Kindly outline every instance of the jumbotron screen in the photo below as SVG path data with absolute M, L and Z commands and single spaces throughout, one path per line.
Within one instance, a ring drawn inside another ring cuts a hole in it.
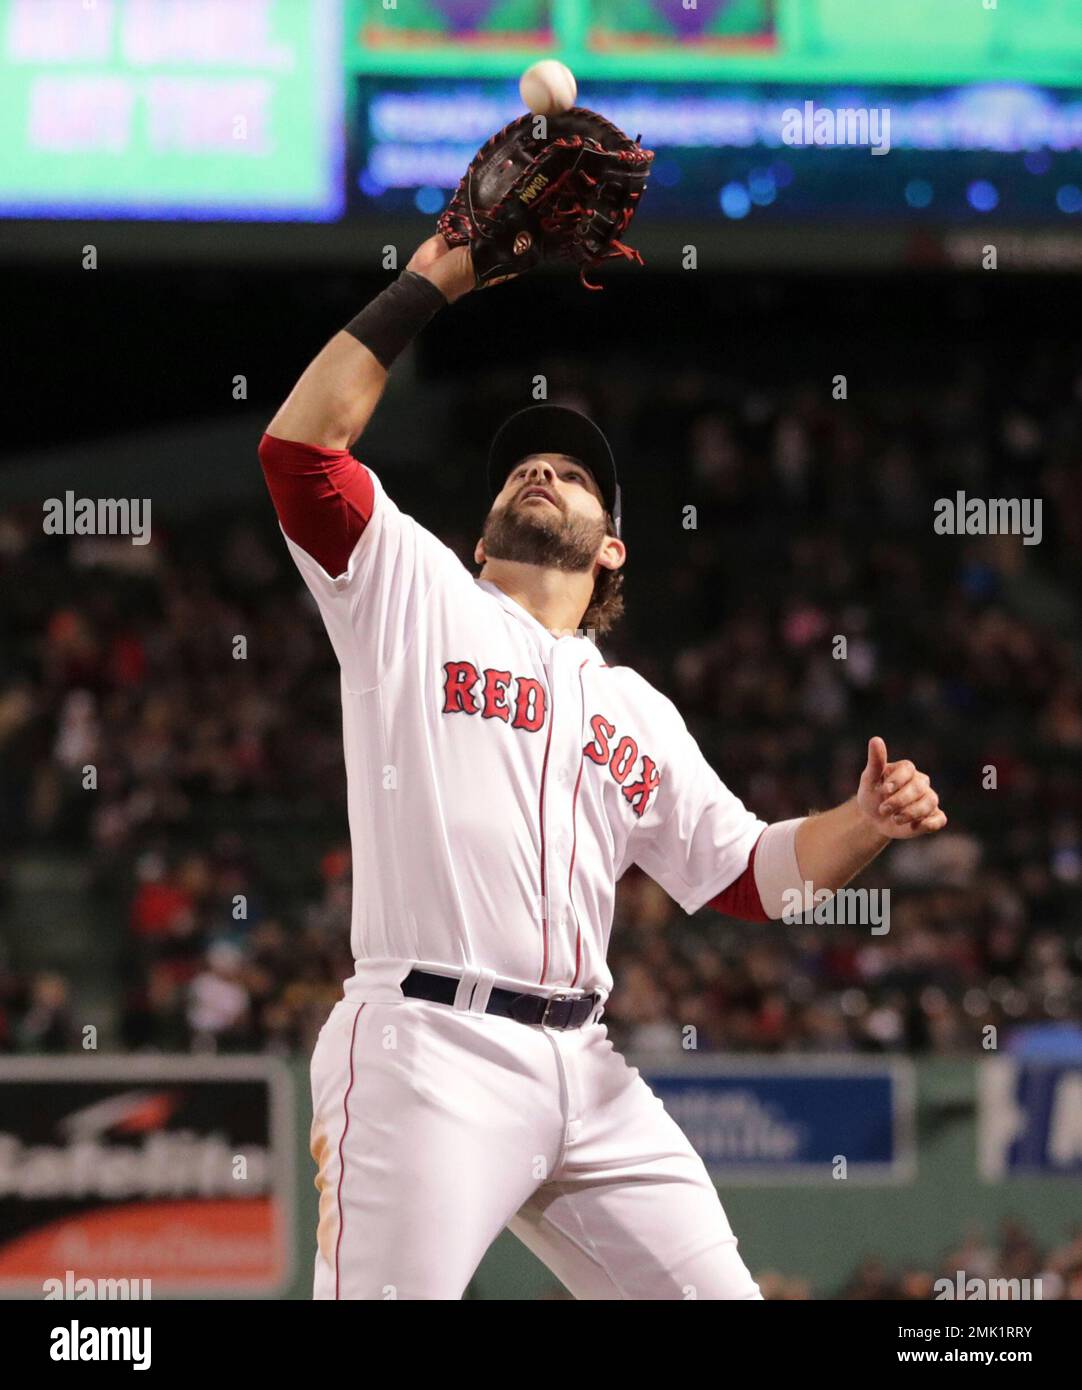
M 344 204 L 343 128 L 343 20 L 338 0 L 0 0 L 0 216 L 175 219 L 328 220 L 340 215 Z
M 478 145 L 523 110 L 517 77 L 540 57 L 558 57 L 576 73 L 580 104 L 594 107 L 657 152 L 643 216 L 772 222 L 824 220 L 1059 223 L 1082 214 L 1082 0 L 696 0 L 0 0 L 0 217 L 325 221 L 437 211 Z
M 988 80 L 1077 85 L 1082 44 L 1082 12 L 1076 0 L 784 0 L 385 0 L 353 0 L 348 15 L 348 60 L 353 71 L 427 75 L 510 76 L 526 62 L 553 55 L 569 65 L 583 79 L 830 82 L 859 81 L 941 84 Z
M 598 110 L 657 153 L 643 213 L 647 218 L 787 222 L 806 220 L 1055 223 L 1082 213 L 1082 4 L 1077 0 L 1014 0 L 987 10 L 979 0 L 597 0 L 418 1 L 385 8 L 381 0 L 360 0 L 348 52 L 354 79 L 349 203 L 355 213 L 437 211 L 477 145 L 523 110 L 515 78 L 537 56 L 558 56 L 579 78 L 579 103 Z

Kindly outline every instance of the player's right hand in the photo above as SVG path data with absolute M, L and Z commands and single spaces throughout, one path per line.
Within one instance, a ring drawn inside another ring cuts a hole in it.
M 415 251 L 406 268 L 427 278 L 440 289 L 449 302 L 453 302 L 476 287 L 476 279 L 469 246 L 449 247 L 441 234 L 437 233 L 424 241 Z

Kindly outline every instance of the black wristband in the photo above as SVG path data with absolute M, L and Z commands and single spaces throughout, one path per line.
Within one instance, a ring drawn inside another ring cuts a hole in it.
M 396 357 L 448 301 L 438 287 L 425 277 L 408 269 L 401 272 L 397 280 L 384 290 L 343 329 L 371 351 L 384 368 L 389 370 Z

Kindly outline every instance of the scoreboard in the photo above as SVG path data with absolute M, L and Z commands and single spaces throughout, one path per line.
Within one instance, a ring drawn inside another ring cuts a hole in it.
M 341 12 L 336 0 L 0 0 L 0 216 L 47 217 L 329 220 L 343 208 L 343 87 Z
M 580 104 L 596 107 L 657 154 L 639 223 L 742 221 L 767 227 L 866 223 L 939 226 L 990 222 L 1071 229 L 1082 213 L 1082 0 L 0 0 L 0 219 L 340 223 L 343 228 L 434 215 L 478 144 L 522 111 L 516 80 L 527 65 L 545 56 L 559 57 L 577 74 Z M 879 125 L 878 146 L 788 139 L 787 123 L 806 110 Z
M 999 81 L 1072 86 L 1082 81 L 1082 7 L 1077 0 L 385 0 L 351 0 L 347 60 L 352 71 L 404 75 L 511 76 L 537 57 L 558 56 L 582 79 L 753 82 L 856 82 L 936 84 Z
M 522 111 L 516 76 L 540 55 L 557 56 L 576 72 L 580 104 L 596 108 L 658 154 L 637 226 L 676 220 L 785 227 L 802 224 L 1069 226 L 1082 212 L 1082 0 L 714 0 L 355 0 L 350 13 L 346 60 L 353 80 L 349 206 L 356 215 L 438 210 L 477 145 Z M 878 128 L 877 144 L 786 138 L 796 112 Z

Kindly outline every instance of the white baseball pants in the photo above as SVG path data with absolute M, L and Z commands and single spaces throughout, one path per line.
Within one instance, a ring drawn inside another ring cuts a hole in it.
M 317 1299 L 459 1299 L 491 1242 L 508 1226 L 577 1299 L 759 1299 L 762 1295 L 737 1251 L 737 1242 L 703 1163 L 639 1074 L 616 1051 L 599 1021 L 565 1033 L 407 997 L 399 1002 L 338 1002 L 321 1032 L 312 1059 L 313 1120 L 311 1143 L 320 1195 L 314 1294 Z

